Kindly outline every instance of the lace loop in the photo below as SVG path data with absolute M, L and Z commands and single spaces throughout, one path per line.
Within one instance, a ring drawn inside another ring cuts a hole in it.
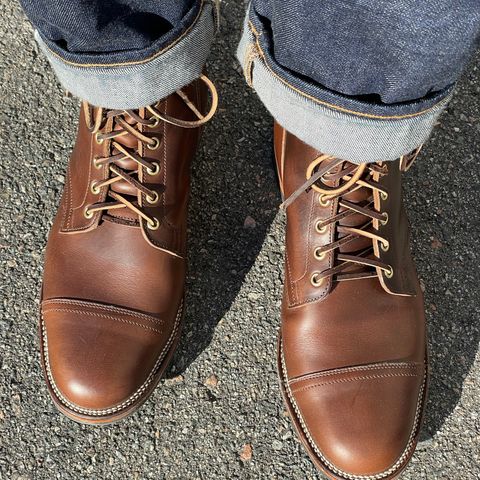
M 349 169 L 347 165 L 348 172 L 342 171 L 337 174 L 331 174 L 329 178 L 325 178 L 326 181 L 339 178 L 346 179 L 346 182 L 342 185 L 338 187 L 330 187 L 322 183 L 322 188 L 315 182 L 311 184 L 311 188 L 319 193 L 323 194 L 324 196 L 332 196 L 339 195 L 345 192 L 357 182 L 363 174 L 367 164 L 360 165 L 356 168 L 351 169 L 352 165 L 351 163 Z M 328 159 L 323 154 L 311 162 L 307 169 L 306 176 L 308 181 L 313 176 L 314 171 L 321 163 Z M 318 176 L 318 180 L 326 176 L 326 174 Z M 330 170 L 333 167 L 329 167 Z
M 182 99 L 190 110 L 200 119 L 196 121 L 187 121 L 174 118 L 166 114 L 163 114 L 152 106 L 147 107 L 147 110 L 155 117 L 170 124 L 184 128 L 197 128 L 207 123 L 214 115 L 218 107 L 218 94 L 213 82 L 204 75 L 201 75 L 199 79 L 205 83 L 211 94 L 211 106 L 209 111 L 206 115 L 202 115 L 184 92 L 180 90 L 176 92 Z

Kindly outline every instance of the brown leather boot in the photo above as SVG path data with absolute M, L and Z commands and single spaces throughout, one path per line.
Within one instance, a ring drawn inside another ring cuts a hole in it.
M 185 277 L 186 221 L 191 161 L 195 153 L 202 125 L 212 117 L 217 105 L 215 86 L 203 75 L 200 80 L 152 106 L 135 110 L 107 110 L 84 104 L 80 117 L 77 141 L 72 155 L 60 207 L 47 244 L 41 307 L 41 339 L 42 361 L 49 390 L 57 408 L 73 420 L 86 423 L 108 423 L 124 417 L 138 408 L 154 389 L 173 354 L 181 329 Z M 201 115 L 209 87 L 212 94 L 212 107 L 206 116 Z
M 282 389 L 285 401 L 298 434 L 314 463 L 331 478 L 345 480 L 376 480 L 396 478 L 411 458 L 417 442 L 426 394 L 427 377 L 426 332 L 422 295 L 409 249 L 409 229 L 401 198 L 401 174 L 413 161 L 413 155 L 394 162 L 356 165 L 319 153 L 277 125 L 275 129 L 275 148 L 277 164 L 287 215 L 285 284 L 278 358 Z

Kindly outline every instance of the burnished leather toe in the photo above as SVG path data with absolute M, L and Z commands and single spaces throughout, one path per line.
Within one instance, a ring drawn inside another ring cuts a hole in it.
M 294 407 L 292 412 L 298 425 L 318 460 L 327 469 L 340 478 L 371 477 L 390 478 L 403 468 L 415 445 L 415 439 L 418 433 L 425 390 L 425 366 L 419 363 L 383 363 L 314 373 L 286 382 L 286 388 L 291 403 Z
M 179 317 L 173 321 L 166 320 L 123 308 L 91 302 L 71 299 L 55 299 L 42 302 L 42 313 L 43 360 L 51 388 L 58 401 L 71 410 L 80 414 L 96 416 L 114 414 L 134 403 L 154 379 L 155 374 L 172 343 L 179 326 Z

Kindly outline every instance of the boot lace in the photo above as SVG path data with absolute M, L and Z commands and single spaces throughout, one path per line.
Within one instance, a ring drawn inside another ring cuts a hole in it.
M 378 242 L 379 247 L 386 252 L 390 247 L 390 242 L 378 233 L 378 228 L 375 223 L 385 225 L 389 222 L 388 212 L 380 212 L 376 209 L 374 201 L 374 192 L 378 192 L 382 200 L 388 200 L 389 193 L 378 181 L 388 173 L 388 162 L 382 162 L 356 165 L 325 154 L 319 156 L 309 164 L 306 174 L 307 180 L 282 203 L 281 208 L 285 210 L 300 196 L 311 189 L 318 193 L 318 201 L 322 207 L 326 207 L 338 198 L 338 207 L 335 214 L 324 220 L 318 220 L 314 228 L 319 235 L 325 233 L 330 225 L 334 224 L 336 232 L 330 244 L 314 247 L 314 258 L 319 261 L 324 259 L 327 253 L 341 249 L 359 239 L 367 239 L 367 246 L 361 250 L 347 253 L 340 252 L 336 254 L 337 263 L 323 271 L 315 271 L 311 276 L 312 286 L 319 287 L 325 279 L 331 277 L 338 281 L 343 281 L 377 277 L 382 270 L 387 278 L 392 278 L 394 273 L 392 266 L 381 261 L 374 253 L 374 242 Z M 419 153 L 420 147 L 412 155 L 401 157 L 400 166 L 403 171 L 408 170 Z M 354 192 L 362 188 L 365 199 L 357 202 L 343 197 Z M 360 221 L 353 226 L 339 224 L 353 215 L 360 215 Z
M 122 180 L 132 187 L 135 191 L 144 194 L 148 203 L 155 204 L 159 198 L 159 194 L 146 186 L 140 174 L 141 168 L 130 170 L 120 167 L 119 163 L 125 160 L 130 160 L 136 163 L 138 167 L 145 167 L 148 175 L 153 176 L 159 173 L 160 167 L 159 163 L 139 154 L 140 145 L 150 150 L 157 150 L 160 145 L 160 139 L 156 136 L 151 136 L 142 132 L 139 127 L 155 128 L 162 121 L 183 128 L 197 128 L 208 122 L 214 115 L 218 105 L 218 96 L 215 85 L 204 74 L 199 78 L 205 83 L 211 93 L 211 109 L 205 116 L 200 112 L 181 89 L 176 92 L 198 119 L 193 121 L 187 121 L 175 118 L 161 112 L 154 106 L 149 106 L 145 108 L 150 114 L 150 118 L 142 118 L 138 110 L 113 110 L 97 108 L 93 119 L 93 108 L 84 101 L 83 108 L 88 127 L 95 136 L 95 141 L 100 144 L 107 140 L 111 141 L 110 155 L 105 157 L 96 157 L 93 161 L 95 168 L 100 169 L 108 166 L 110 174 L 109 179 L 91 184 L 92 193 L 99 194 L 104 187 L 108 187 L 107 196 L 112 200 L 92 204 L 85 209 L 84 214 L 86 218 L 92 218 L 96 212 L 128 208 L 146 221 L 149 229 L 156 230 L 160 225 L 159 219 L 146 214 L 138 200 L 129 199 L 124 195 L 114 191 L 109 187 Z M 118 141 L 126 135 L 130 135 L 139 142 L 136 148 L 128 147 Z M 113 120 L 113 125 L 109 132 L 101 133 L 109 119 Z

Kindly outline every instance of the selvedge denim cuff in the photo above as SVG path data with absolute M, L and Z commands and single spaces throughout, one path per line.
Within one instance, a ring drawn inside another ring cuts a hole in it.
M 412 151 L 420 146 L 427 140 L 438 117 L 446 106 L 453 92 L 453 86 L 420 100 L 392 105 L 369 103 L 334 92 L 295 75 L 283 67 L 274 59 L 271 35 L 251 6 L 247 12 L 243 33 L 237 52 L 237 56 L 242 65 L 247 83 L 253 87 L 266 107 L 278 123 L 303 141 L 321 152 L 356 163 L 394 160 Z
M 216 10 L 213 3 L 208 0 L 203 0 L 195 11 L 191 12 L 192 19 L 185 19 L 188 24 L 178 32 L 176 38 L 170 38 L 165 46 L 165 39 L 161 39 L 146 50 L 126 53 L 122 52 L 98 56 L 94 55 L 73 54 L 62 50 L 59 46 L 43 38 L 39 32 L 35 31 L 35 37 L 52 66 L 63 87 L 71 93 L 93 105 L 113 109 L 134 109 L 153 104 L 159 100 L 166 97 L 199 77 L 207 59 L 216 30 Z

